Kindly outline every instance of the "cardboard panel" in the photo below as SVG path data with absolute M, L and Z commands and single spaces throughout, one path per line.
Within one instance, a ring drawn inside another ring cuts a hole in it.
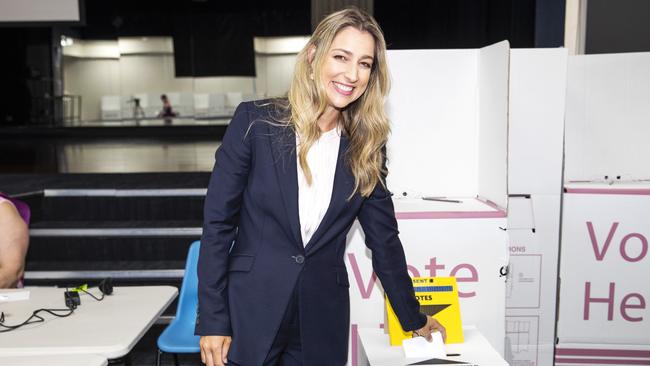
M 531 231 L 535 230 L 535 215 L 533 201 L 532 197 L 510 197 L 508 204 L 508 230 L 520 230 Z
M 566 89 L 567 50 L 561 47 L 556 49 L 512 49 L 510 56 L 510 81 L 508 143 L 508 190 L 510 194 L 530 194 L 557 195 L 561 194 L 562 180 L 563 142 Z
M 508 84 L 509 62 L 509 44 L 506 40 L 496 44 L 480 49 L 478 56 L 478 96 L 479 100 L 478 119 L 478 195 L 492 201 L 501 207 L 507 207 L 507 140 L 508 118 Z
M 558 331 L 559 344 L 572 343 L 650 345 L 650 332 L 648 332 L 650 285 L 647 279 L 650 275 L 650 258 L 648 244 L 650 221 L 650 194 L 574 194 L 564 195 L 562 234 L 561 284 Z
M 387 101 L 387 112 L 392 124 L 392 134 L 388 143 L 389 165 L 388 187 L 393 191 L 408 191 L 420 194 L 444 196 L 475 196 L 477 191 L 477 165 L 476 122 L 478 93 L 477 84 L 477 50 L 392 50 L 388 52 L 388 60 L 392 83 L 391 91 Z
M 620 176 L 622 180 L 650 178 L 650 149 L 647 144 L 650 133 L 650 63 L 650 53 L 628 53 L 621 54 L 585 55 L 569 57 L 568 72 L 566 118 L 566 144 L 565 181 L 586 180 L 603 180 L 606 175 L 611 179 Z
M 530 199 L 522 198 L 510 198 L 508 217 L 508 230 L 510 258 L 509 262 L 510 268 L 506 285 L 506 347 L 505 358 L 513 365 L 552 365 L 554 343 L 558 253 L 559 249 L 560 195 L 532 195 Z

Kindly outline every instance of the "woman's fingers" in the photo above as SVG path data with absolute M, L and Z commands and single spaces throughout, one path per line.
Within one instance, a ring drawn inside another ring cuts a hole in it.
M 435 331 L 436 330 L 440 332 L 443 339 L 443 342 L 446 342 L 446 330 L 444 326 L 435 319 L 433 318 L 430 319 L 432 320 L 431 327 L 431 331 Z
M 446 342 L 446 328 L 435 319 L 427 315 L 427 323 L 424 327 L 413 332 L 413 336 L 420 336 L 424 337 L 428 341 L 432 341 L 432 332 L 436 331 L 436 330 L 440 332 L 444 342 Z
M 218 366 L 214 361 L 213 354 L 213 350 L 214 344 L 206 337 L 201 337 L 200 341 L 200 345 L 202 361 L 206 366 Z
M 206 366 L 216 366 L 216 365 L 213 360 L 212 354 L 211 352 L 207 352 L 206 355 L 206 363 L 205 361 Z
M 201 336 L 200 341 L 201 356 L 202 362 L 209 366 L 224 366 L 227 362 L 227 356 L 231 341 L 231 337 L 227 336 Z
M 433 337 L 431 337 L 431 333 L 430 331 L 428 335 L 427 333 L 424 337 L 424 339 L 428 340 L 427 341 L 427 342 L 431 342 L 433 339 Z
M 443 343 L 444 341 L 446 344 L 446 339 L 447 337 L 446 332 L 446 328 L 440 324 L 438 325 L 441 327 L 437 329 L 441 332 L 441 334 L 443 339 Z
M 227 357 L 231 342 L 230 336 L 224 341 L 221 352 L 221 357 L 223 364 L 227 364 Z
M 223 347 L 219 346 L 212 349 L 211 356 L 214 366 L 224 366 L 225 362 L 223 362 L 222 355 L 222 348 Z

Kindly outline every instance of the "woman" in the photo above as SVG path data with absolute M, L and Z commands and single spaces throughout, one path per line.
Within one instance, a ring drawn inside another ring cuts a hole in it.
M 24 271 L 25 259 L 29 242 L 29 236 L 28 225 L 30 217 L 30 211 L 28 206 L 23 202 L 13 199 L 1 192 L 0 193 L 0 289 L 5 288 L 9 288 L 22 287 L 22 279 Z
M 163 109 L 159 112 L 158 117 L 163 118 L 177 117 L 177 113 L 173 111 L 172 105 L 171 104 L 166 94 L 162 94 L 160 97 L 161 101 L 163 104 Z
M 420 313 L 407 269 L 390 195 L 385 186 L 385 147 L 390 127 L 382 106 L 389 85 L 383 34 L 374 19 L 358 9 L 347 9 L 330 15 L 319 24 L 308 43 L 298 56 L 294 77 L 286 100 L 240 104 L 229 126 L 217 154 L 205 204 L 203 233 L 199 263 L 199 308 L 195 333 L 201 336 L 201 356 L 206 365 L 344 365 L 347 360 L 349 321 L 349 283 L 343 259 L 347 233 L 357 218 L 364 231 L 367 245 L 372 251 L 373 266 L 404 329 L 428 338 L 433 330 L 445 331 L 435 320 Z

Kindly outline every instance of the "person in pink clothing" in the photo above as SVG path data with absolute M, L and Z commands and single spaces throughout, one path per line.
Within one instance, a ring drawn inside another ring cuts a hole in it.
M 12 199 L 0 192 L 0 288 L 10 288 L 21 287 L 25 264 L 25 258 L 27 251 L 29 240 L 28 224 L 29 220 L 29 208 L 25 203 Z

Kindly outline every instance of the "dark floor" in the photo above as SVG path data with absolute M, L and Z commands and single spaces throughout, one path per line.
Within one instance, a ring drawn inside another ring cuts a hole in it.
M 220 143 L 216 138 L 210 141 L 183 139 L 158 139 L 134 138 L 128 139 L 107 137 L 103 139 L 86 140 L 82 139 L 52 138 L 25 138 L 13 140 L 0 139 L 0 172 L 5 173 L 133 173 L 142 172 L 186 172 L 211 171 L 214 161 L 214 154 Z
M 214 153 L 219 145 L 227 126 L 223 125 L 194 125 L 159 126 L 127 126 L 123 125 L 96 127 L 0 127 L 0 173 L 125 173 L 148 172 L 186 172 L 211 171 L 214 159 Z
M 134 366 L 147 366 L 156 364 L 157 344 L 157 339 L 159 335 L 164 329 L 166 325 L 154 325 L 145 335 L 132 351 L 130 355 L 132 364 Z M 181 366 L 202 365 L 199 353 L 196 354 L 179 354 L 178 357 Z M 163 354 L 161 365 L 174 365 L 173 356 L 169 354 Z
M 119 126 L 127 127 L 140 126 L 221 126 L 227 125 L 232 117 L 231 116 L 198 117 L 194 118 L 190 117 L 183 118 L 179 117 L 171 118 L 163 118 L 153 117 L 134 119 L 106 120 L 94 120 L 90 121 L 72 120 L 63 121 L 62 127 L 74 127 L 78 128 L 89 127 L 105 127 L 109 128 Z

